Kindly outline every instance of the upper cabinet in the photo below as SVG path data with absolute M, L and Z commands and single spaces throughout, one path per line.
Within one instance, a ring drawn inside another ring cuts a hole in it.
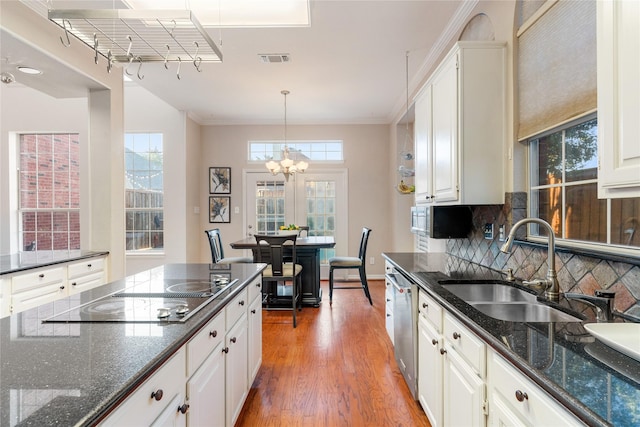
M 458 42 L 445 58 L 415 98 L 416 204 L 435 203 L 445 205 L 468 204 L 504 204 L 504 181 L 506 122 L 506 68 L 504 43 L 490 42 Z
M 609 198 L 640 197 L 640 90 L 640 25 L 640 1 L 627 1 L 602 0 L 597 2 L 597 81 L 598 103 L 598 148 L 599 158 L 598 181 L 598 198 Z

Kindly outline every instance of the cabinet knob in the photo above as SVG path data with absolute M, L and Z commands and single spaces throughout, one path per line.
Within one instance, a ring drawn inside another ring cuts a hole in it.
M 182 404 L 184 405 L 179 406 L 177 411 L 185 415 L 189 408 L 189 405 L 185 403 L 186 404 Z
M 91 268 L 92 266 L 92 264 L 87 264 L 87 268 Z
M 73 286 L 77 286 L 77 283 L 76 282 L 72 282 L 71 285 Z
M 387 302 L 391 302 L 391 299 L 387 298 L 386 301 Z
M 386 317 L 391 317 L 391 314 L 386 314 Z
M 422 306 L 423 310 L 424 309 L 428 308 L 428 304 L 427 303 L 423 303 Z
M 159 389 L 151 393 L 151 398 L 156 399 L 154 400 L 159 401 L 162 399 L 163 395 L 163 390 L 161 389 Z
M 209 336 L 215 338 L 217 335 L 217 330 L 214 330 L 209 332 Z
M 229 352 L 229 348 L 228 347 L 224 347 L 222 350 L 223 353 L 227 354 Z
M 230 342 L 232 343 L 236 343 L 237 340 L 236 337 L 232 337 L 231 339 L 230 337 Z
M 524 400 L 528 400 L 528 396 L 526 392 L 522 392 L 521 390 L 517 390 L 515 391 L 515 395 L 516 399 L 520 402 L 523 402 Z
M 256 285 L 255 286 L 259 288 L 261 287 L 261 283 L 256 283 Z
M 443 355 L 447 352 L 446 349 L 442 348 L 439 350 L 441 355 Z
M 62 284 L 60 287 L 61 290 L 64 290 L 65 288 L 64 284 L 63 286 Z
M 455 332 L 453 332 L 452 336 L 454 340 L 459 338 L 462 336 L 459 333 Z
M 243 300 L 239 301 L 239 305 L 242 306 L 246 305 L 245 304 L 245 302 L 246 301 Z
M 251 312 L 252 314 L 256 314 L 256 310 L 254 309 L 252 309 Z
M 435 347 L 436 344 L 437 346 L 438 340 L 434 338 L 433 340 L 432 338 L 432 343 Z
M 45 276 L 43 273 L 39 274 L 38 278 L 39 277 L 40 278 L 44 278 Z

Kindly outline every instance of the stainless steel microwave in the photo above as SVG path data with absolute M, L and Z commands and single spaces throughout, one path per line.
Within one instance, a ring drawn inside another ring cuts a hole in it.
M 420 234 L 428 236 L 435 239 L 460 238 L 464 238 L 468 236 L 473 227 L 472 216 L 472 211 L 470 206 L 413 206 L 411 209 L 411 231 L 416 234 Z

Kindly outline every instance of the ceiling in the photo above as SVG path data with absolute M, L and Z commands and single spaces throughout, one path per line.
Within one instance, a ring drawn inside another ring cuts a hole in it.
M 469 14 L 478 1 L 448 0 L 310 0 L 311 27 L 286 28 L 206 28 L 212 39 L 219 44 L 224 55 L 224 63 L 202 63 L 199 73 L 191 63 L 182 62 L 178 80 L 176 63 L 170 64 L 168 71 L 162 63 L 145 63 L 141 69 L 142 80 L 136 77 L 137 65 L 133 71 L 132 84 L 139 84 L 176 108 L 187 112 L 200 124 L 280 124 L 283 119 L 283 88 L 290 91 L 287 100 L 287 121 L 293 124 L 390 124 L 406 107 L 406 54 L 409 50 L 409 70 L 410 92 L 414 91 L 449 41 L 461 31 L 460 24 L 469 21 Z M 286 63 L 262 63 L 258 54 L 289 54 L 291 60 Z M 2 33 L 2 55 L 20 50 L 20 40 L 11 40 Z M 47 87 L 47 79 L 62 80 L 52 72 L 44 72 L 36 86 Z M 26 55 L 46 56 L 24 47 Z M 30 85 L 22 76 L 16 76 L 18 82 Z M 87 81 L 75 80 L 76 85 L 91 85 Z M 80 2 L 84 7 L 92 2 Z

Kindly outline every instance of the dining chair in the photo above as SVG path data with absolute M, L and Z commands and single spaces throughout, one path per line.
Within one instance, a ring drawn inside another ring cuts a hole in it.
M 307 237 L 308 237 L 308 235 L 310 227 L 308 226 L 299 226 L 298 236 L 301 237 L 302 237 L 304 231 L 304 236 Z
M 365 268 L 366 262 L 366 252 L 368 240 L 371 230 L 371 229 L 364 227 L 362 231 L 358 257 L 333 257 L 329 259 L 329 292 L 330 304 L 332 303 L 333 289 L 363 289 L 365 294 L 371 305 L 373 305 L 367 281 Z M 357 268 L 359 271 L 361 286 L 346 286 L 334 287 L 334 269 L 355 269 Z
M 205 234 L 207 235 L 211 251 L 213 264 L 222 264 L 245 263 L 252 263 L 254 262 L 252 257 L 231 257 L 225 258 L 224 253 L 220 230 L 217 228 L 209 230 L 205 230 Z
M 269 299 L 274 297 L 281 298 L 278 294 L 278 284 L 281 283 L 284 287 L 289 281 L 291 284 L 291 294 L 293 317 L 293 327 L 297 327 L 296 311 L 302 309 L 301 301 L 302 297 L 301 286 L 301 278 L 302 266 L 296 263 L 296 243 L 297 235 L 260 235 L 256 234 L 255 237 L 258 247 L 255 252 L 258 262 L 267 262 L 268 266 L 262 273 L 263 286 L 267 289 L 267 307 L 269 303 Z M 285 252 L 291 255 L 292 262 L 284 262 Z

